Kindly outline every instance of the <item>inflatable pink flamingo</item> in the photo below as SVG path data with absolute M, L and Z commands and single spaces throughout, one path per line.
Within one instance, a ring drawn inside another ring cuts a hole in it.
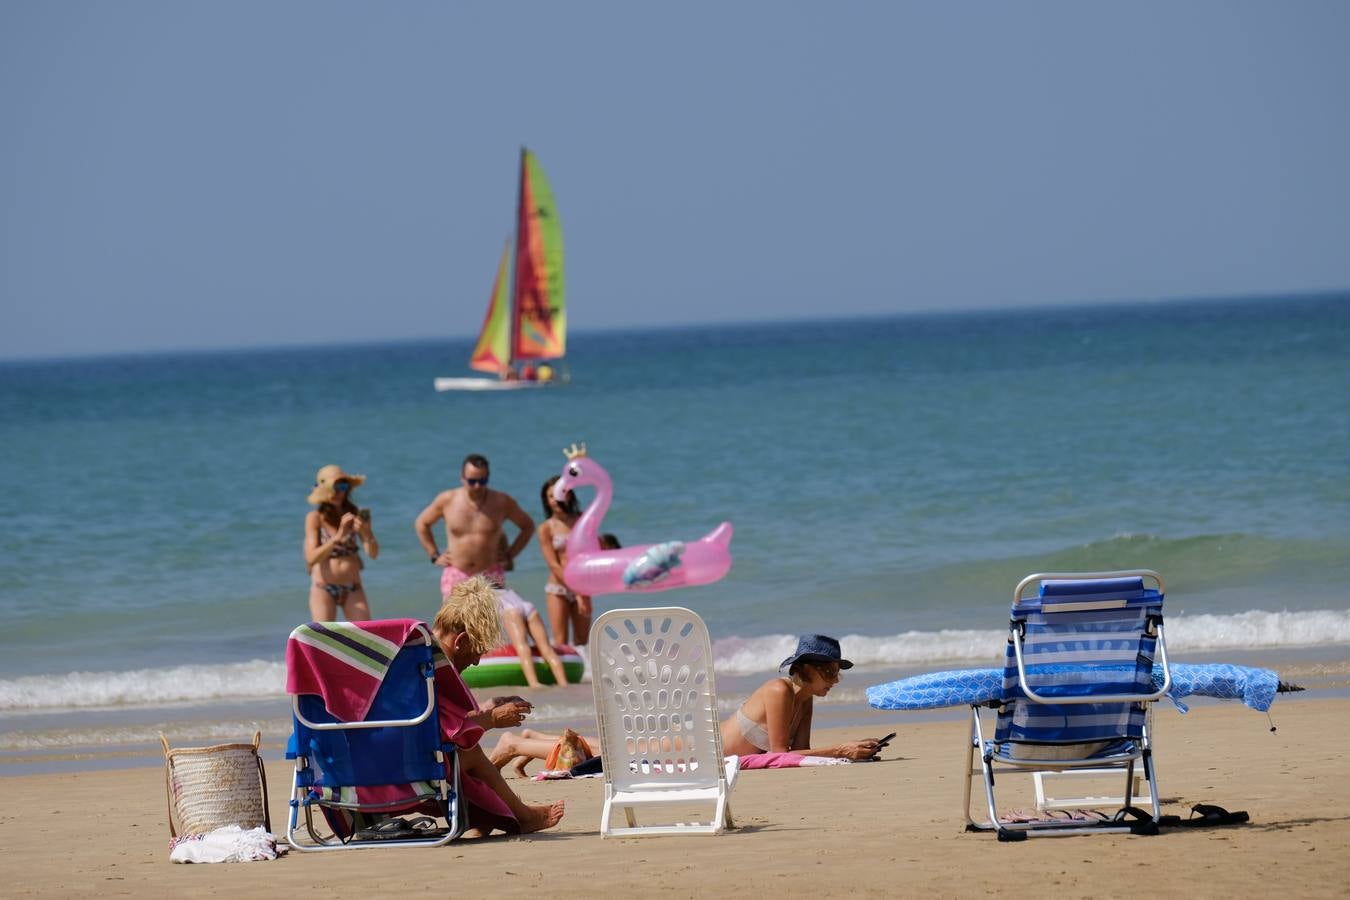
M 597 493 L 575 524 L 567 541 L 567 563 L 564 569 L 564 580 L 575 593 L 586 595 L 663 590 L 711 583 L 722 578 L 732 566 L 729 545 L 734 530 L 729 522 L 723 522 L 705 537 L 690 543 L 676 541 L 628 547 L 616 550 L 601 550 L 599 543 L 600 525 L 612 500 L 612 481 L 605 469 L 575 445 L 565 451 L 569 459 L 553 489 L 554 498 L 562 501 L 569 491 L 580 485 L 594 486 Z

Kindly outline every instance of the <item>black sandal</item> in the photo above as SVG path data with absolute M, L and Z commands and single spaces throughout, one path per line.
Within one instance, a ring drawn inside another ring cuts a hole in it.
M 358 831 L 354 836 L 355 841 L 382 841 L 405 840 L 414 835 L 414 828 L 408 821 L 393 816 L 373 826 Z
M 1184 820 L 1180 820 L 1178 824 L 1184 827 L 1205 827 L 1238 824 L 1248 822 L 1250 818 L 1247 811 L 1241 811 L 1230 812 L 1221 806 L 1205 804 L 1197 804 L 1192 807 L 1192 814 L 1190 818 Z

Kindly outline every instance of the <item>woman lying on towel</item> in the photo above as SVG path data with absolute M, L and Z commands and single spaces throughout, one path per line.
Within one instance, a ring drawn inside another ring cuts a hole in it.
M 812 747 L 810 739 L 814 698 L 826 696 L 840 678 L 841 670 L 851 668 L 854 663 L 841 657 L 840 645 L 836 639 L 822 635 L 804 635 L 799 638 L 796 652 L 780 665 L 780 671 L 787 668 L 788 676 L 773 678 L 756 689 L 722 725 L 721 732 L 724 753 L 742 755 L 770 752 L 790 752 L 804 756 L 834 757 L 858 760 L 873 758 L 881 749 L 877 740 L 872 739 L 850 742 L 831 747 Z
M 480 709 L 458 673 L 479 662 L 481 655 L 499 645 L 501 629 L 496 588 L 486 579 L 477 575 L 455 586 L 433 621 L 433 631 L 453 671 L 437 667 L 438 710 L 442 729 L 457 746 L 461 773 L 461 797 L 469 806 L 469 828 L 464 837 L 482 837 L 497 829 L 510 833 L 530 833 L 555 826 L 564 815 L 564 802 L 534 806 L 525 804 L 511 789 L 479 745 L 484 729 L 481 723 L 492 711 Z
M 840 679 L 840 670 L 852 667 L 852 662 L 841 658 L 839 641 L 822 635 L 807 635 L 799 638 L 797 651 L 779 666 L 788 670 L 789 676 L 774 678 L 757 688 L 735 713 L 721 724 L 723 752 L 728 755 L 746 755 L 789 751 L 800 756 L 833 757 L 854 760 L 872 759 L 883 748 L 877 739 L 870 739 L 845 743 L 837 746 L 812 748 L 810 738 L 814 697 L 825 697 Z M 518 775 L 524 776 L 530 759 L 547 759 L 562 736 L 525 729 L 517 734 L 508 732 L 500 738 L 490 757 L 494 765 L 502 767 L 511 762 Z M 598 739 L 585 738 L 586 745 L 599 749 Z

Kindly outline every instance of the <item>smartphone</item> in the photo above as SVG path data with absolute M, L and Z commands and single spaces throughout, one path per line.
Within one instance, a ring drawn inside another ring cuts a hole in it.
M 879 739 L 876 750 L 879 751 L 888 745 L 896 735 L 896 732 L 892 732 Z
M 368 508 L 360 508 L 357 513 L 358 517 L 367 522 L 371 521 L 371 510 Z

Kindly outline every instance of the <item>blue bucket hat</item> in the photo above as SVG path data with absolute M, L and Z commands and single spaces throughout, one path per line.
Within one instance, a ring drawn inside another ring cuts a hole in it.
M 814 662 L 838 662 L 841 670 L 848 669 L 854 666 L 852 662 L 841 657 L 841 650 L 838 640 L 824 635 L 803 635 L 798 637 L 798 643 L 795 653 L 781 663 L 779 669 L 784 669 L 799 661 Z

